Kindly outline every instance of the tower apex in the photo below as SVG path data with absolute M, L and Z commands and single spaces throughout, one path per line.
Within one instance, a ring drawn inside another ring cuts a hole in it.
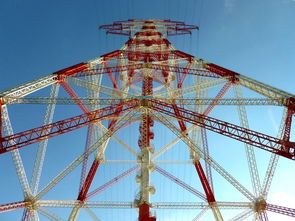
M 134 35 L 136 33 L 144 30 L 148 31 L 152 29 L 156 29 L 158 33 L 160 31 L 163 35 L 170 36 L 180 35 L 191 34 L 191 30 L 195 29 L 199 30 L 199 27 L 194 25 L 188 25 L 183 22 L 179 21 L 173 21 L 169 19 L 127 19 L 129 20 L 121 21 L 117 21 L 112 24 L 100 26 L 100 29 L 105 29 L 107 34 L 112 34 L 125 35 L 130 37 Z

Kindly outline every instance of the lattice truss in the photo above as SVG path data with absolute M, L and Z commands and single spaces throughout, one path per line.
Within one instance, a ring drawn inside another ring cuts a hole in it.
M 0 213 L 19 213 L 21 220 L 136 220 L 214 220 L 253 220 L 268 220 L 268 211 L 295 217 L 295 209 L 270 204 L 267 199 L 279 158 L 295 159 L 294 142 L 290 141 L 291 122 L 294 111 L 294 95 L 275 88 L 175 49 L 166 36 L 188 34 L 199 27 L 168 20 L 128 20 L 101 27 L 109 33 L 129 36 L 129 39 L 121 49 L 59 71 L 1 93 L 1 158 L 11 156 L 19 183 L 9 184 L 6 194 L 20 188 L 18 202 L 1 202 Z M 265 111 L 270 109 L 282 117 L 278 135 L 274 134 Z M 5 179 L 1 179 L 1 185 L 5 185 Z M 48 106 L 44 115 L 44 105 Z

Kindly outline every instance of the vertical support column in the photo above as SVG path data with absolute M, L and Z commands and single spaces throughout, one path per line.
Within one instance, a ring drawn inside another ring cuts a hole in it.
M 82 163 L 82 167 L 80 179 L 79 191 L 81 191 L 82 188 L 86 178 L 86 175 L 88 166 L 88 162 L 89 156 L 87 155 L 85 155 Z M 93 137 L 94 131 L 94 126 L 93 124 L 88 126 L 86 139 L 85 150 L 84 152 L 88 152 L 90 147 L 92 144 Z
M 0 138 L 1 140 L 3 136 L 2 135 L 2 104 L 0 101 Z M 0 147 L 1 149 L 2 146 L 2 142 Z
M 285 120 L 285 124 L 283 134 L 283 139 L 285 142 L 289 142 L 290 141 L 291 127 L 292 121 L 292 117 L 294 113 L 294 111 L 292 107 L 288 107 L 287 115 Z M 285 148 L 288 148 L 286 145 Z M 290 151 L 288 150 L 286 149 L 286 151 Z
M 289 153 L 290 149 L 290 139 L 291 133 L 292 119 L 294 112 L 295 114 L 294 99 L 290 98 L 289 100 L 290 104 L 288 105 L 287 116 L 286 116 L 284 128 L 283 133 L 283 138 L 282 138 L 284 143 L 283 146 L 283 150 L 287 153 Z
M 138 141 L 138 144 L 141 149 L 141 173 L 139 178 L 140 186 L 140 190 L 138 202 L 139 212 L 139 221 L 149 221 L 153 219 L 150 214 L 150 194 L 155 192 L 155 188 L 150 186 L 150 171 L 151 167 L 150 160 L 150 155 L 152 150 L 151 145 L 151 141 L 154 137 L 154 135 L 150 128 L 153 126 L 153 121 L 150 116 L 148 112 L 142 112 L 142 118 L 139 129 L 140 133 L 140 137 Z M 145 76 L 143 81 L 142 92 L 142 96 L 147 96 L 152 95 L 152 83 L 153 79 L 149 76 Z
M 210 205 L 211 204 L 215 202 L 215 198 L 211 189 L 208 181 L 206 177 L 200 162 L 198 161 L 193 163 L 199 176 L 201 183 L 206 195 L 207 201 Z
M 48 143 L 48 139 L 44 140 L 39 143 L 34 164 L 33 172 L 30 183 L 33 194 L 36 194 L 38 190 L 42 171 L 45 158 L 46 151 Z M 49 124 L 52 123 L 55 110 L 55 104 L 48 104 L 46 111 L 46 112 L 43 125 Z M 50 97 L 50 98 L 54 99 L 58 97 L 59 89 L 59 84 L 53 84 L 51 88 Z
M 261 193 L 261 187 L 259 175 L 254 150 L 252 146 L 248 144 L 244 144 L 247 160 L 250 175 L 252 186 L 253 189 L 256 197 L 259 197 Z M 240 125 L 245 128 L 249 128 L 249 126 L 246 109 L 244 105 L 238 105 L 237 108 L 239 116 L 240 121 Z M 243 97 L 242 91 L 240 85 L 234 85 L 234 91 L 236 98 L 240 99 L 244 98 Z
M 19 150 L 16 149 L 16 150 L 11 151 L 12 158 L 20 184 L 23 194 L 25 199 L 29 199 L 32 195 L 30 187 L 28 181 L 27 177 Z M 2 105 L 2 121 L 3 133 L 5 136 L 9 136 L 14 134 L 11 123 L 9 117 L 7 106 L 8 105 Z M 9 142 L 13 142 L 15 141 L 11 141 Z
M 270 187 L 276 170 L 278 163 L 279 159 L 279 155 L 272 153 L 270 160 L 268 164 L 268 167 L 266 171 L 263 183 L 261 190 L 261 196 L 265 199 L 267 198 Z M 284 111 L 280 124 L 280 126 L 278 131 L 277 138 L 282 139 L 283 139 L 285 133 L 284 132 L 285 124 L 287 116 L 288 108 L 285 108 Z
M 215 220 L 219 221 L 223 221 L 223 219 L 219 209 L 216 205 L 216 201 L 214 195 L 207 179 L 203 169 L 200 162 L 198 161 L 197 161 L 193 163 L 199 176 L 201 183 L 206 195 L 207 201 L 209 204 L 213 213 Z
M 86 178 L 84 184 L 81 189 L 81 190 L 77 199 L 81 201 L 85 201 L 86 200 L 86 196 L 88 192 L 95 175 L 97 170 L 100 163 L 99 159 L 95 159 Z

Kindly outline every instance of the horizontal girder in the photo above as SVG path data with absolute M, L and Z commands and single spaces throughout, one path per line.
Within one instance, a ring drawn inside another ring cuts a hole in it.
M 4 104 L 49 104 L 70 105 L 76 105 L 76 99 L 72 98 L 64 97 L 53 98 L 47 97 L 6 97 L 1 99 Z M 273 98 L 275 99 L 267 98 L 226 98 L 222 99 L 219 99 L 217 105 L 247 105 L 251 106 L 256 105 L 263 105 L 284 106 L 288 106 L 290 102 L 289 103 L 289 99 L 281 98 Z M 174 103 L 184 105 L 210 105 L 215 98 L 181 98 L 171 99 L 167 98 L 157 98 L 153 97 L 153 99 L 159 100 L 168 103 Z M 126 99 L 107 98 L 87 97 L 88 98 L 80 97 L 79 99 L 83 104 L 90 105 L 106 105 L 119 104 L 122 100 L 127 101 L 131 99 L 136 99 L 137 97 L 126 98 Z
M 116 208 L 134 208 L 136 207 L 133 202 L 123 202 L 101 201 L 85 201 L 83 205 L 79 200 L 38 200 L 36 203 L 37 206 L 44 207 L 68 207 L 72 208 L 79 205 L 83 207 L 94 208 L 107 208 L 111 209 Z M 208 203 L 204 202 L 155 202 L 151 204 L 151 208 L 166 209 L 201 209 L 209 207 Z M 254 204 L 250 202 L 216 202 L 216 206 L 223 209 L 237 209 L 250 208 L 254 208 Z

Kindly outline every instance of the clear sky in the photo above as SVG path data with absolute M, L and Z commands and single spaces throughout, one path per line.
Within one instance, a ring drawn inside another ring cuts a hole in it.
M 104 31 L 97 29 L 100 25 L 109 24 L 116 20 L 155 18 L 159 18 L 183 21 L 188 24 L 199 25 L 200 31 L 194 31 L 191 36 L 173 37 L 169 39 L 177 49 L 187 52 L 193 55 L 294 94 L 295 68 L 295 48 L 294 44 L 295 34 L 295 0 L 263 0 L 259 1 L 251 0 L 246 1 L 230 0 L 151 0 L 147 1 L 139 0 L 54 0 L 50 1 L 16 0 L 0 1 L 0 92 L 20 84 L 43 76 L 72 65 L 120 48 L 128 38 L 120 36 L 106 35 Z M 295 180 L 292 176 L 295 166 L 294 162 L 282 159 L 279 166 L 270 198 L 274 203 L 281 204 L 295 205 Z M 0 155 L 0 179 L 3 186 L 0 190 L 0 204 L 23 200 L 10 156 Z M 33 116 L 38 111 L 28 108 L 19 107 L 11 111 L 16 114 L 12 121 L 18 131 L 39 125 L 23 115 Z M 272 109 L 265 113 L 269 125 L 274 135 L 280 120 Z M 0 214 L 0 220 L 18 220 L 22 212 L 11 212 L 6 214 Z M 24 157 L 25 165 L 30 169 L 29 158 L 36 153 L 21 150 Z M 56 156 L 61 162 L 64 158 L 63 151 L 49 152 L 52 157 Z M 270 220 L 284 220 L 271 215 Z M 192 182 L 189 173 L 187 173 L 187 182 Z M 124 185 L 132 185 L 132 178 Z M 112 174 L 116 174 L 116 168 L 112 168 Z M 46 183 L 46 179 L 50 179 L 49 175 L 41 182 Z M 65 134 L 65 140 L 72 137 Z M 22 126 L 30 122 L 30 126 Z M 166 216 L 172 215 L 171 210 Z M 57 170 L 51 174 L 56 175 Z M 76 192 L 76 187 L 71 191 Z M 131 168 L 127 165 L 125 169 Z M 71 184 L 67 182 L 64 186 Z

